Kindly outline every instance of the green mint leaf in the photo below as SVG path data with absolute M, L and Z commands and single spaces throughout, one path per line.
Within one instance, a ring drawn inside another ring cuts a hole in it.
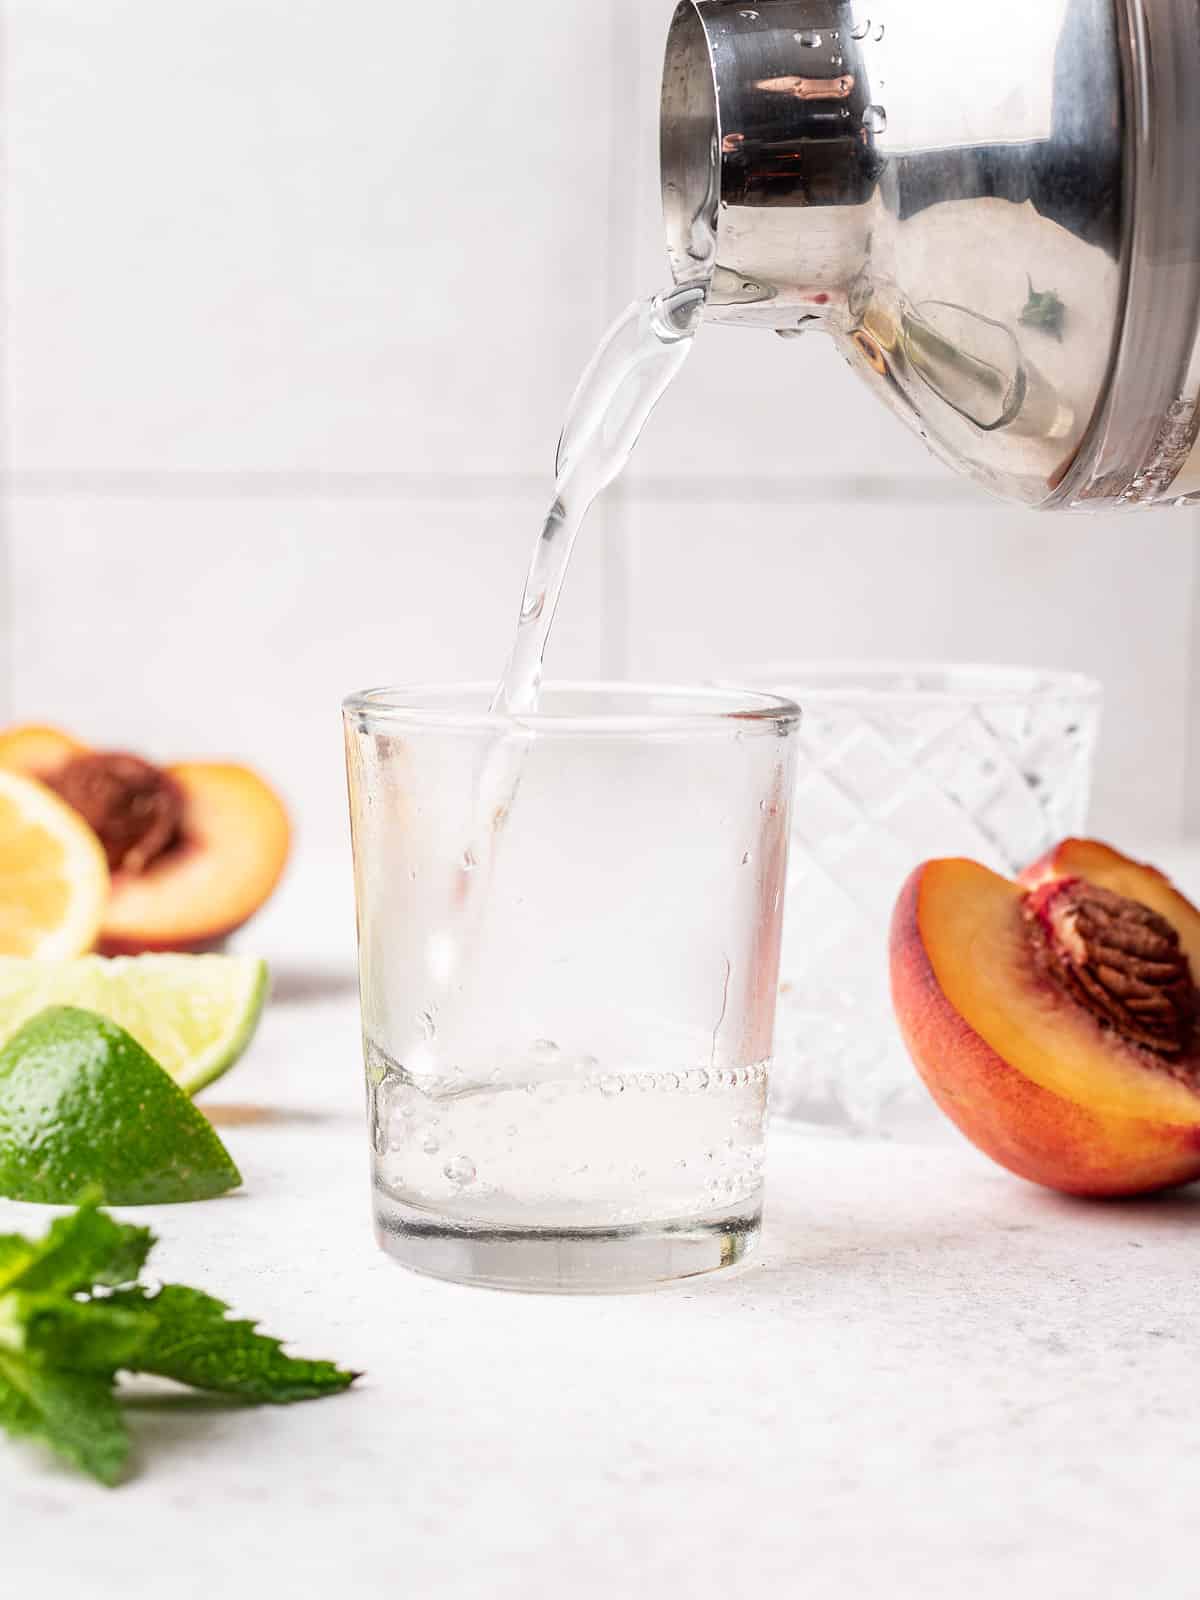
M 128 1457 L 130 1441 L 114 1395 L 112 1377 L 86 1373 L 60 1372 L 27 1363 L 6 1351 L 0 1351 L 0 1424 L 13 1436 L 40 1440 L 65 1459 L 110 1487 L 118 1481 Z
M 154 1235 L 147 1229 L 119 1224 L 89 1201 L 72 1214 L 55 1220 L 42 1240 L 25 1243 L 33 1253 L 22 1263 L 14 1258 L 15 1264 L 6 1275 L 0 1268 L 0 1289 L 36 1293 L 59 1292 L 69 1294 L 91 1290 L 96 1285 L 113 1286 L 132 1282 L 138 1275 L 154 1243 Z
M 129 1369 L 137 1352 L 153 1331 L 154 1317 L 148 1310 L 137 1311 L 114 1306 L 107 1300 L 78 1301 L 57 1296 L 29 1296 L 19 1294 L 0 1299 L 0 1340 L 4 1339 L 6 1300 L 12 1303 L 14 1318 L 20 1329 L 22 1352 L 28 1360 L 44 1366 L 80 1372 L 95 1372 L 113 1375 L 119 1368 Z
M 130 1370 L 161 1376 L 192 1387 L 265 1403 L 284 1404 L 317 1398 L 346 1389 L 359 1374 L 341 1370 L 331 1362 L 296 1359 L 284 1353 L 279 1340 L 257 1332 L 254 1322 L 228 1319 L 226 1304 L 200 1291 L 180 1285 L 166 1285 L 153 1297 L 138 1289 L 119 1291 L 105 1302 L 115 1308 L 150 1311 L 156 1323 L 133 1357 Z
M 0 1292 L 6 1291 L 10 1283 L 34 1258 L 37 1252 L 33 1242 L 21 1235 L 0 1235 Z
M 252 1402 L 281 1404 L 317 1398 L 346 1389 L 359 1376 L 325 1361 L 308 1361 L 286 1355 L 277 1339 L 259 1333 L 252 1322 L 229 1318 L 226 1304 L 198 1290 L 171 1284 L 153 1293 L 135 1281 L 155 1240 L 148 1230 L 122 1225 L 88 1201 L 75 1212 L 52 1223 L 44 1238 L 32 1241 L 0 1234 L 0 1431 L 43 1443 L 105 1485 L 119 1481 L 131 1448 L 114 1387 L 118 1370 L 153 1374 L 199 1389 Z

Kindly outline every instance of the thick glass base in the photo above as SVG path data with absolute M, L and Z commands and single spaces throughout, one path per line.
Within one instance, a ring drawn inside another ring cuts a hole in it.
M 422 1274 L 478 1286 L 538 1293 L 600 1293 L 633 1291 L 727 1268 L 746 1258 L 757 1245 L 762 1211 L 753 1205 L 698 1217 L 625 1227 L 536 1229 L 501 1228 L 445 1221 L 376 1193 L 376 1237 L 382 1249 L 405 1266 Z

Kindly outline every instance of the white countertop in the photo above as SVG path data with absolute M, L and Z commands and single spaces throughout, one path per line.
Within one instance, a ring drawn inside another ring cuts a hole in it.
M 370 1235 L 355 996 L 346 962 L 345 902 L 322 923 L 321 959 L 303 957 L 315 925 L 297 915 L 295 886 L 255 934 L 258 946 L 277 953 L 278 994 L 248 1059 L 209 1095 L 207 1105 L 272 1107 L 256 1121 L 222 1122 L 246 1189 L 218 1202 L 141 1211 L 163 1237 L 152 1264 L 160 1275 L 206 1286 L 308 1355 L 332 1357 L 367 1374 L 348 1395 L 291 1408 L 149 1407 L 135 1412 L 137 1475 L 118 1491 L 102 1490 L 30 1449 L 0 1445 L 3 1592 L 98 1597 L 409 1596 L 432 1600 L 802 1597 L 1176 1597 L 1190 1592 L 1200 1545 L 1193 1464 L 1200 1435 L 1196 1245 L 1200 1189 L 1138 1203 L 1087 1205 L 1044 1193 L 1004 1174 L 960 1141 L 904 1146 L 781 1132 L 773 1140 L 764 1246 L 747 1268 L 650 1293 L 593 1299 L 525 1297 L 446 1285 L 407 1274 L 377 1251 Z M 0 1229 L 44 1227 L 44 1209 L 0 1203 Z

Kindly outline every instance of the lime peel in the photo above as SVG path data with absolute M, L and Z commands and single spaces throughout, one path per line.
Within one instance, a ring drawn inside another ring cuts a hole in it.
M 240 1185 L 241 1177 L 219 1136 L 179 1087 L 130 1034 L 108 1018 L 74 1007 L 49 1007 L 27 1022 L 0 1051 L 0 1194 L 23 1201 L 70 1205 L 92 1196 L 112 1204 L 133 1205 L 182 1202 L 212 1198 Z
M 129 1032 L 189 1096 L 221 1076 L 237 1062 L 253 1037 L 267 996 L 269 980 L 266 962 L 252 957 L 213 954 L 193 955 L 172 953 L 108 958 L 92 955 L 73 960 L 52 961 L 0 958 L 0 1044 L 6 1041 L 31 1017 L 51 1005 L 74 1005 L 106 1016 Z

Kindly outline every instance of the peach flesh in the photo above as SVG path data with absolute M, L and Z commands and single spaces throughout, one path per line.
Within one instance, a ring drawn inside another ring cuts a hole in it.
M 1076 877 L 1136 900 L 1163 915 L 1177 931 L 1195 977 L 1200 978 L 1200 910 L 1182 895 L 1159 869 L 1136 861 L 1098 841 L 1069 837 L 1022 872 L 1019 880 L 1024 887 L 1036 888 L 1052 880 Z
M 1022 913 L 1023 889 L 967 861 L 939 861 L 918 868 L 903 890 L 894 915 L 891 940 L 892 987 L 897 1019 L 914 1062 L 938 1104 L 972 1142 L 1010 1170 L 1048 1187 L 1080 1195 L 1109 1196 L 1135 1194 L 1190 1181 L 1200 1175 L 1200 1094 L 1184 1080 L 1190 1070 L 1200 1074 L 1200 1060 L 1194 1056 L 1169 1072 L 1152 1052 L 1127 1044 L 1062 991 L 1038 966 Z
M 285 807 L 270 786 L 245 766 L 214 763 L 186 763 L 160 769 L 165 779 L 182 794 L 182 816 L 178 839 L 138 870 L 116 870 L 98 948 L 104 954 L 134 954 L 144 951 L 193 951 L 214 948 L 249 919 L 273 891 L 283 872 L 290 848 L 290 826 Z M 0 765 L 53 782 L 70 763 L 91 754 L 87 746 L 55 727 L 29 724 L 0 730 Z
M 250 917 L 275 889 L 289 854 L 290 832 L 286 811 L 272 789 L 247 768 L 229 765 L 190 762 L 165 769 L 185 796 L 181 841 L 139 873 L 116 873 L 98 947 L 107 955 L 145 950 L 197 950 L 213 947 Z

